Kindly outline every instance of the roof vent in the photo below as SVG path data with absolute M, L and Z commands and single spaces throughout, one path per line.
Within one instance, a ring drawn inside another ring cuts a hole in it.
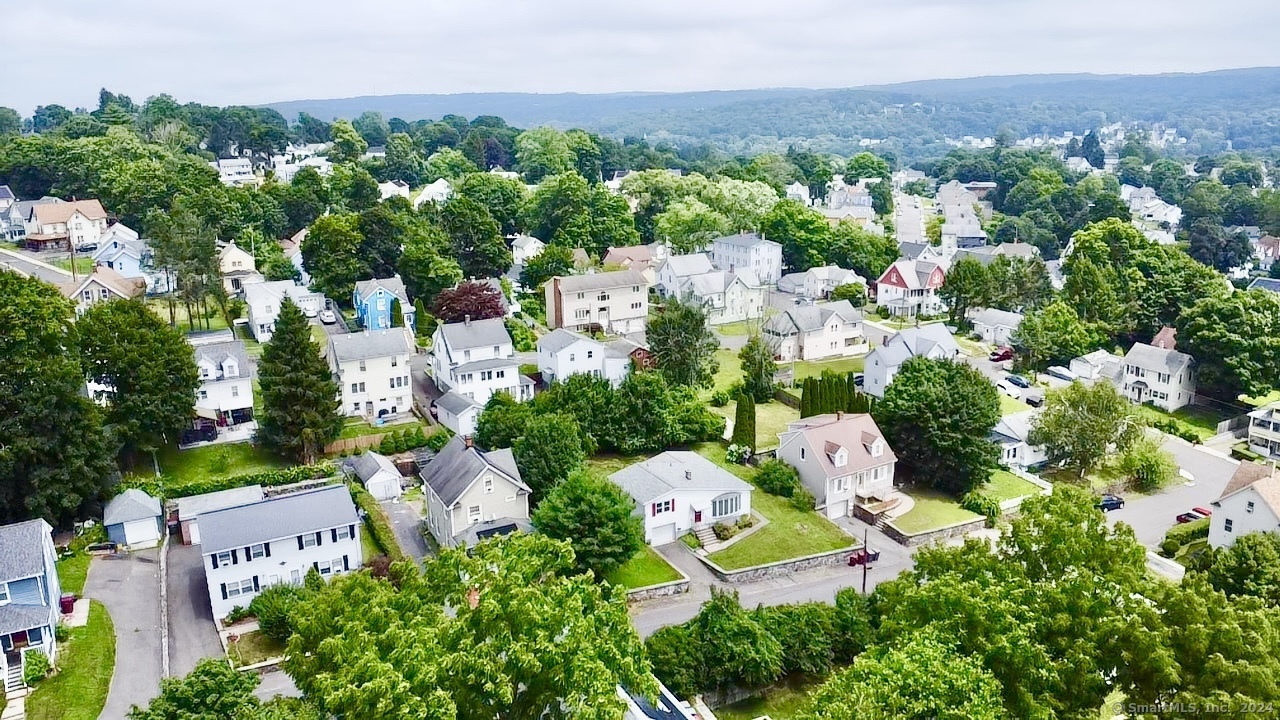
M 685 479 L 690 481 L 693 479 L 691 470 L 686 470 L 685 473 Z

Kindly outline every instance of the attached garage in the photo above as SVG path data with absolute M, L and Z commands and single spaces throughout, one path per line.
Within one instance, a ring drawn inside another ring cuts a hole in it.
M 830 519 L 834 519 L 846 516 L 848 513 L 848 505 L 849 501 L 847 499 L 838 501 L 828 505 L 826 509 L 826 517 Z
M 109 539 L 113 542 L 134 549 L 142 549 L 156 546 L 162 537 L 162 510 L 160 501 L 140 490 L 131 488 L 112 499 L 105 508 L 104 521 Z
M 650 544 L 654 546 L 659 546 L 675 542 L 676 538 L 676 525 L 673 523 L 652 528 L 650 535 Z

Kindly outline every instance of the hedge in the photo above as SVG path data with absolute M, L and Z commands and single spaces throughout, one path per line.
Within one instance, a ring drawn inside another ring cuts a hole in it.
M 348 485 L 354 502 L 366 513 L 366 523 L 378 544 L 382 546 L 388 557 L 394 561 L 402 560 L 405 556 L 396 538 L 393 530 L 377 501 L 362 487 L 354 482 Z M 365 558 L 366 562 L 372 558 Z
M 1166 534 L 1166 541 L 1170 540 L 1175 541 L 1181 546 L 1198 539 L 1208 538 L 1210 518 L 1203 518 L 1192 522 L 1175 525 Z
M 162 500 L 214 492 L 253 485 L 269 487 L 285 485 L 333 476 L 338 470 L 332 461 L 323 461 L 310 465 L 302 465 L 253 473 L 219 477 L 211 477 L 172 485 L 166 476 L 143 476 L 124 479 L 116 487 L 117 493 L 132 488 L 136 488 Z

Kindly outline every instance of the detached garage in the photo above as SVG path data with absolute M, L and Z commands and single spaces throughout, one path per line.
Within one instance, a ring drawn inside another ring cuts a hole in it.
M 111 500 L 105 508 L 104 521 L 109 539 L 113 542 L 135 549 L 143 549 L 157 546 L 162 536 L 162 508 L 159 500 L 137 489 L 129 489 Z
M 402 495 L 402 477 L 396 466 L 386 457 L 376 452 L 369 451 L 353 460 L 352 469 L 359 478 L 368 492 L 378 501 L 397 499 Z

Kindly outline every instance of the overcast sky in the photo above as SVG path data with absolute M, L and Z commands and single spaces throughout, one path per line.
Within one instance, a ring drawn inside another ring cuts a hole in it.
M 215 3 L 184 0 L 0 0 L 6 28 L 0 102 L 27 115 L 39 104 L 93 107 L 102 86 L 140 101 L 156 93 L 217 105 L 402 93 L 674 91 L 774 87 L 844 87 L 919 79 L 1050 72 L 1149 73 L 1279 65 L 1280 2 L 1273 0 L 848 0 L 504 0 L 389 0 L 337 1 L 225 0 Z

